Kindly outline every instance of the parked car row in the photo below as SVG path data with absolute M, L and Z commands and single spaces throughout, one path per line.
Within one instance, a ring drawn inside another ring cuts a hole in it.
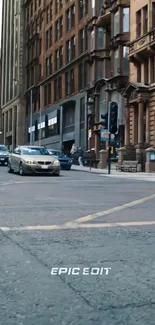
M 72 165 L 72 159 L 66 156 L 63 152 L 56 150 L 52 149 L 48 149 L 49 153 L 54 156 L 58 159 L 60 163 L 61 169 L 70 170 Z
M 10 173 L 17 172 L 21 175 L 30 174 L 48 174 L 58 176 L 60 175 L 60 169 L 70 170 L 72 165 L 72 159 L 66 156 L 63 152 L 53 149 L 48 149 L 43 146 L 19 146 L 14 150 L 11 153 L 6 146 L 0 144 L 0 164 L 4 166 L 8 164 L 8 172 Z
M 0 165 L 3 165 L 4 166 L 8 164 L 9 152 L 8 148 L 4 145 L 0 145 Z

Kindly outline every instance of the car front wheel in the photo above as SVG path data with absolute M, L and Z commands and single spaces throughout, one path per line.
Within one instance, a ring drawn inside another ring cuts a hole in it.
M 8 173 L 13 173 L 13 168 L 12 170 L 11 165 L 8 161 Z
M 20 176 L 24 176 L 25 174 L 24 169 L 22 163 L 20 163 L 19 168 L 19 172 Z

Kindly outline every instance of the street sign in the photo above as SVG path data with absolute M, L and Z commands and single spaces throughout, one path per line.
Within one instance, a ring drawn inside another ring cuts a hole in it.
M 109 140 L 109 133 L 107 129 L 101 129 L 100 137 L 100 141 L 105 142 Z M 111 141 L 114 141 L 114 135 L 111 135 Z

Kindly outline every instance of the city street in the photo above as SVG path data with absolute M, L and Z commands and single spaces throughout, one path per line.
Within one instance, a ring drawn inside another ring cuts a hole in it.
M 103 175 L 77 171 L 62 171 L 60 177 L 21 176 L 13 174 L 8 174 L 6 167 L 0 167 L 0 268 L 1 272 L 0 283 L 0 324 L 11 325 L 146 325 L 154 325 L 155 321 L 155 186 L 153 182 L 122 179 L 104 177 Z M 51 268 L 78 268 L 80 274 L 59 274 L 51 275 Z M 92 274 L 83 274 L 85 268 L 110 268 L 100 275 Z

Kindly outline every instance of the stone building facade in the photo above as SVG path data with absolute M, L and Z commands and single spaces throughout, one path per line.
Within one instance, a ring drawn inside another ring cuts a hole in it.
M 126 102 L 125 115 L 125 145 L 124 152 L 125 156 L 129 152 L 133 152 L 135 159 L 139 160 L 141 165 L 141 170 L 145 171 L 149 171 L 149 163 L 147 159 L 149 147 L 155 147 L 155 1 L 140 0 L 138 1 L 130 0 L 130 38 L 129 49 L 130 71 L 130 80 L 123 94 Z
M 87 100 L 88 66 L 86 60 L 88 53 L 88 41 L 86 27 L 90 12 L 89 0 L 79 1 L 53 1 L 49 0 L 41 1 L 30 1 L 25 1 L 25 6 L 26 20 L 25 24 L 26 38 L 26 74 L 27 78 L 26 85 L 27 117 L 26 134 L 26 142 L 45 145 L 49 147 L 58 149 L 63 148 L 66 152 L 70 151 L 73 141 L 78 146 L 86 148 L 87 120 L 87 115 L 86 106 Z
M 10 1 L 3 0 L 2 25 L 1 61 L 1 102 L 2 124 L 2 140 L 4 144 L 9 146 L 12 149 L 19 145 L 24 143 L 25 139 L 25 101 L 23 96 L 24 92 L 24 78 L 25 74 L 23 69 L 24 63 L 24 21 L 23 0 L 8 0 Z
M 89 62 L 91 74 L 90 83 L 90 87 L 88 90 L 88 97 L 92 98 L 94 102 L 94 117 L 95 123 L 92 135 L 96 153 L 98 156 L 100 149 L 103 149 L 101 139 L 101 116 L 108 112 L 109 104 L 110 102 L 115 101 L 118 105 L 118 133 L 117 137 L 122 144 L 124 144 L 124 98 L 121 94 L 128 84 L 129 76 L 128 47 L 129 33 L 130 1 L 126 0 L 111 0 L 100 2 L 100 9 L 96 7 L 92 16 L 88 24 L 89 37 L 90 41 L 89 50 Z

